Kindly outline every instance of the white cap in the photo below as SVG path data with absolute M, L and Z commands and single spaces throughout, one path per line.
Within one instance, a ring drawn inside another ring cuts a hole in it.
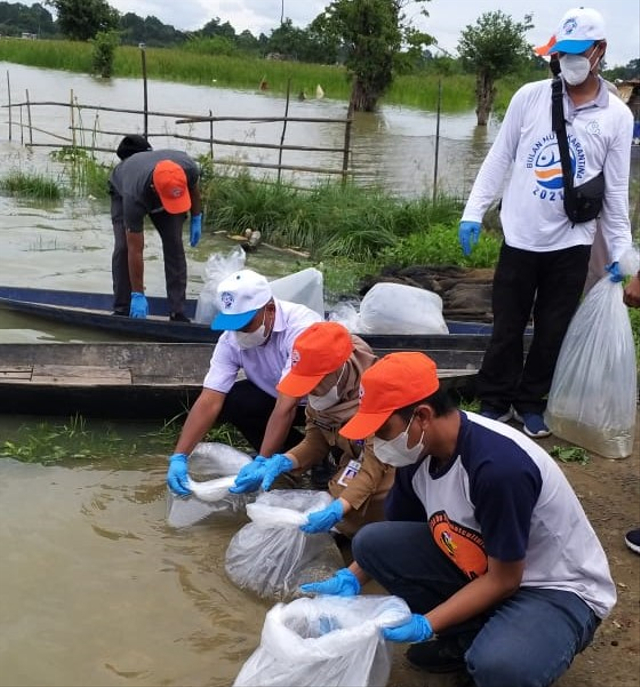
M 555 33 L 555 43 L 552 47 L 551 52 L 559 52 L 573 54 L 579 54 L 590 48 L 596 40 L 602 40 L 606 38 L 604 19 L 600 13 L 594 9 L 581 7 L 572 9 L 565 13 L 561 20 L 558 28 Z
M 220 282 L 217 288 L 217 304 L 220 310 L 210 326 L 212 330 L 238 330 L 247 325 L 259 310 L 271 300 L 272 296 L 271 287 L 265 277 L 249 269 L 245 269 L 233 273 Z

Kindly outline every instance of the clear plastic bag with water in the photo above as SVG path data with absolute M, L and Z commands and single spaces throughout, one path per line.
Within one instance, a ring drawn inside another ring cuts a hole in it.
M 365 595 L 353 597 L 323 596 L 297 599 L 288 604 L 278 604 L 266 614 L 260 645 L 245 663 L 234 683 L 234 687 L 289 687 L 293 685 L 304 687 L 384 687 L 388 681 L 391 665 L 391 646 L 382 639 L 380 628 L 399 625 L 409 620 L 411 613 L 406 603 L 398 597 Z
M 593 452 L 609 458 L 623 458 L 631 455 L 634 439 L 637 396 L 637 375 L 634 342 L 628 312 L 622 298 L 622 285 L 611 281 L 608 275 L 592 287 L 574 315 L 563 342 L 556 366 L 545 413 L 545 421 L 555 435 Z
M 240 529 L 231 540 L 226 552 L 225 567 L 228 576 L 238 587 L 252 591 L 260 597 L 283 599 L 290 598 L 297 593 L 300 584 L 328 578 L 336 569 L 343 566 L 343 561 L 334 540 L 329 533 L 305 534 L 298 527 L 306 522 L 308 513 L 325 508 L 334 499 L 326 492 L 294 489 L 290 490 L 275 490 L 260 494 L 253 503 L 247 505 L 247 515 L 253 520 Z
M 225 255 L 221 253 L 213 253 L 207 260 L 204 270 L 204 283 L 197 300 L 195 318 L 195 322 L 210 325 L 219 310 L 217 306 L 217 287 L 222 280 L 234 272 L 245 268 L 246 253 L 241 246 L 236 246 Z
M 200 442 L 189 457 L 188 463 L 190 483 L 193 493 L 190 497 L 177 497 L 168 489 L 167 504 L 167 522 L 170 526 L 178 528 L 190 526 L 198 523 L 202 524 L 223 516 L 244 514 L 247 506 L 256 496 L 251 494 L 231 494 L 228 490 L 240 469 L 251 462 L 251 458 L 245 453 L 225 444 L 217 442 Z

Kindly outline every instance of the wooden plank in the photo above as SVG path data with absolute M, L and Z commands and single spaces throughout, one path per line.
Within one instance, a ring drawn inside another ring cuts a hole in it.
M 60 365 L 36 365 L 33 370 L 32 383 L 42 385 L 69 385 L 78 386 L 113 385 L 131 385 L 131 373 L 129 369 L 94 366 Z
M 33 366 L 5 366 L 0 369 L 0 381 L 15 381 L 24 380 L 29 381 L 32 376 Z

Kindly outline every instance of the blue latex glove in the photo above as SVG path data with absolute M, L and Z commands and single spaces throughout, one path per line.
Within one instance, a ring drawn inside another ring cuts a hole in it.
M 310 534 L 329 531 L 333 526 L 343 518 L 344 514 L 344 509 L 340 499 L 336 499 L 327 508 L 308 514 L 307 523 L 299 527 L 304 532 Z
M 191 216 L 190 225 L 190 246 L 195 247 L 198 243 L 201 237 L 202 225 L 202 213 Z
M 235 479 L 234 485 L 229 488 L 229 491 L 234 494 L 238 494 L 255 491 L 259 488 L 265 475 L 265 466 L 267 459 L 259 455 L 250 463 L 242 467 Z
M 624 278 L 622 273 L 620 270 L 619 263 L 616 261 L 605 267 L 606 270 L 610 275 L 609 279 L 613 282 L 621 282 Z
M 300 586 L 300 590 L 305 593 L 335 595 L 344 597 L 355 596 L 360 593 L 361 587 L 357 578 L 348 568 L 344 568 L 337 571 L 334 576 L 324 581 L 304 584 Z
M 139 292 L 132 292 L 130 306 L 130 317 L 144 319 L 147 317 L 149 311 L 147 299 L 143 293 Z
M 175 493 L 181 496 L 187 496 L 192 493 L 188 486 L 187 455 L 183 453 L 174 453 L 169 459 L 169 466 L 167 474 L 167 483 L 170 489 Z
M 266 461 L 266 469 L 262 484 L 262 488 L 266 491 L 270 489 L 273 483 L 278 476 L 293 469 L 294 465 L 290 459 L 281 454 L 274 454 Z
M 429 640 L 433 635 L 433 630 L 429 622 L 425 616 L 413 613 L 409 621 L 404 624 L 390 628 L 384 628 L 382 632 L 384 639 L 396 642 L 417 643 Z
M 459 224 L 458 236 L 460 245 L 465 256 L 469 256 L 471 253 L 473 248 L 478 241 L 481 230 L 481 224 L 477 222 L 465 221 L 461 221 Z

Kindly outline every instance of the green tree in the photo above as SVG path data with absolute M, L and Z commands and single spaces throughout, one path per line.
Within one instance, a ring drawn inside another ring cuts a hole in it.
M 120 42 L 120 37 L 117 31 L 99 31 L 92 40 L 93 45 L 92 56 L 92 64 L 94 72 L 103 78 L 110 78 L 112 74 L 115 51 Z
M 433 41 L 432 37 L 416 31 L 410 25 L 402 9 L 408 4 L 408 0 L 335 0 L 311 24 L 310 29 L 318 34 L 333 37 L 345 55 L 344 63 L 353 81 L 351 103 L 355 111 L 372 111 L 376 109 L 378 102 L 392 83 L 394 72 L 403 46 L 418 53 Z M 419 4 L 429 0 L 417 0 Z
M 54 8 L 57 16 L 57 23 L 63 35 L 73 40 L 81 40 L 85 41 L 95 37 L 98 32 L 106 32 L 117 29 L 120 15 L 118 11 L 112 7 L 104 0 L 45 0 L 45 4 Z
M 457 50 L 466 69 L 476 74 L 476 105 L 477 124 L 482 127 L 486 125 L 494 104 L 496 93 L 495 83 L 498 78 L 517 72 L 529 61 L 534 59 L 530 44 L 525 39 L 524 34 L 533 27 L 530 15 L 526 15 L 523 22 L 516 22 L 501 11 L 484 12 L 474 26 L 469 25 L 462 31 Z

